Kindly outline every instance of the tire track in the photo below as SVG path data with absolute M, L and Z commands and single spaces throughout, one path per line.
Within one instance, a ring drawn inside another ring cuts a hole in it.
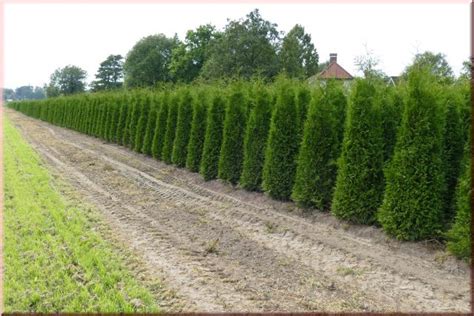
M 469 279 L 464 270 L 448 272 L 446 267 L 408 253 L 392 249 L 388 246 L 335 228 L 324 222 L 313 222 L 286 212 L 287 203 L 244 200 L 241 196 L 252 198 L 256 194 L 232 191 L 226 192 L 200 180 L 197 176 L 142 156 L 120 147 L 38 121 L 10 111 L 9 115 L 53 166 L 69 176 L 86 196 L 96 203 L 113 223 L 113 227 L 120 227 L 136 252 L 141 254 L 151 270 L 157 273 L 156 265 L 163 271 L 157 274 L 168 278 L 171 284 L 178 282 L 177 290 L 190 303 L 184 308 L 212 311 L 310 310 L 331 311 L 355 310 L 388 311 L 469 311 Z M 202 252 L 206 242 L 218 240 L 219 254 Z

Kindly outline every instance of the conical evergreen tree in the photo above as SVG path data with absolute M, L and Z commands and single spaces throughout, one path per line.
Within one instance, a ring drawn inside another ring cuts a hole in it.
M 222 141 L 222 137 L 225 115 L 225 99 L 218 93 L 213 93 L 212 100 L 208 113 L 206 123 L 206 131 L 204 141 L 202 157 L 200 167 L 200 173 L 206 181 L 208 181 L 216 178 L 218 174 L 218 166 Z
M 443 152 L 446 187 L 445 198 L 445 224 L 450 225 L 456 213 L 455 207 L 453 207 L 453 200 L 458 180 L 463 152 L 464 136 L 463 125 L 460 116 L 459 110 L 462 99 L 455 92 L 450 89 L 445 92 L 445 96 L 442 100 L 445 112 L 445 120 L 444 137 Z
M 337 132 L 339 145 L 338 147 L 339 153 L 341 152 L 344 135 L 346 117 L 347 105 L 347 99 L 345 94 L 344 89 L 341 83 L 335 80 L 328 80 L 326 84 L 326 90 L 327 96 L 331 103 L 334 110 L 335 120 L 335 128 Z
M 166 129 L 165 137 L 163 145 L 162 156 L 162 160 L 169 165 L 172 161 L 172 155 L 174 139 L 176 134 L 176 125 L 178 113 L 179 103 L 179 94 L 175 92 L 171 99 L 169 105 Z
M 104 94 L 103 98 L 103 102 L 102 106 L 104 107 L 104 111 L 105 115 L 100 128 L 100 137 L 105 140 L 108 141 L 108 130 L 111 124 L 112 116 L 112 103 L 110 99 L 108 94 Z
M 169 92 L 165 92 L 159 95 L 161 100 L 160 106 L 155 127 L 154 132 L 152 143 L 152 156 L 156 159 L 162 159 L 162 154 L 166 131 L 168 114 L 169 104 Z
M 116 142 L 116 131 L 118 124 L 119 115 L 120 109 L 120 104 L 116 101 L 118 101 L 117 95 L 113 94 L 115 95 L 110 95 L 109 97 L 111 104 L 112 109 L 111 118 L 111 122 L 108 129 L 107 133 L 108 135 L 107 137 L 108 141 L 112 142 Z
M 443 211 L 443 195 L 445 191 L 445 181 L 442 158 L 443 144 L 443 118 L 442 111 L 436 101 L 434 82 L 429 72 L 422 69 L 415 69 L 410 72 L 408 79 L 408 96 L 398 134 L 393 157 L 385 171 L 386 185 L 383 203 L 378 213 L 378 219 L 385 231 L 399 239 L 406 240 L 416 240 L 434 237 L 438 236 L 442 227 Z
M 200 90 L 198 94 L 198 99 L 196 103 L 195 101 L 194 107 L 191 131 L 190 136 L 187 153 L 186 167 L 193 172 L 198 172 L 200 165 L 206 129 L 207 107 L 208 109 L 207 91 Z
M 391 159 L 396 141 L 396 136 L 398 128 L 400 124 L 401 117 L 401 113 L 403 109 L 403 100 L 399 91 L 392 87 L 381 87 L 378 92 L 377 100 L 378 100 L 381 112 L 384 144 L 384 162 L 387 162 Z
M 127 110 L 125 118 L 125 126 L 122 137 L 122 145 L 125 146 L 130 146 L 130 140 L 131 136 L 130 129 L 132 118 L 134 111 L 134 101 L 132 95 L 127 93 L 125 96 L 125 101 Z
M 327 86 L 325 91 L 319 91 L 314 94 L 309 109 L 307 118 L 304 129 L 303 139 L 298 157 L 295 183 L 292 194 L 292 199 L 304 207 L 315 207 L 321 210 L 327 210 L 331 201 L 337 173 L 337 161 L 339 150 L 336 112 L 331 101 Z
M 232 88 L 232 89 L 227 106 L 223 130 L 223 134 L 222 145 L 219 160 L 218 177 L 235 185 L 239 180 L 242 168 L 243 152 L 243 142 L 246 119 L 246 114 L 245 98 L 240 85 L 238 84 Z
M 130 136 L 129 145 L 130 149 L 134 150 L 135 148 L 135 143 L 138 138 L 137 137 L 137 129 L 140 118 L 143 110 L 144 104 L 144 96 L 142 95 L 142 91 L 137 91 L 133 94 L 132 105 L 132 110 L 130 123 L 129 128 Z
M 462 165 L 463 170 L 456 189 L 455 200 L 456 215 L 454 224 L 448 232 L 447 235 L 448 240 L 447 245 L 448 250 L 460 258 L 469 259 L 471 258 L 472 237 L 471 228 L 472 213 L 471 206 L 471 196 L 472 192 L 471 175 L 471 145 L 469 141 L 466 147 Z
M 148 115 L 148 119 L 146 124 L 146 128 L 141 152 L 147 155 L 152 155 L 152 145 L 153 139 L 158 117 L 158 114 L 160 107 L 159 99 L 157 94 L 150 94 L 150 110 Z
M 296 108 L 298 120 L 299 135 L 299 140 L 301 140 L 303 136 L 303 131 L 306 118 L 310 101 L 311 101 L 311 93 L 308 87 L 304 84 L 299 84 L 296 94 Z
M 247 190 L 261 190 L 262 173 L 265 155 L 265 149 L 268 136 L 271 114 L 271 97 L 266 89 L 260 85 L 256 88 L 255 105 L 251 112 L 245 133 L 244 142 L 244 156 L 242 174 L 240 180 L 240 185 Z
M 141 152 L 143 145 L 146 129 L 150 107 L 151 100 L 150 99 L 150 93 L 147 91 L 142 91 L 140 94 L 140 100 L 139 98 L 140 106 L 140 115 L 137 124 L 135 132 L 134 151 Z
M 285 81 L 279 83 L 277 101 L 273 110 L 265 156 L 262 185 L 265 192 L 275 199 L 286 200 L 290 199 L 291 191 L 293 186 L 296 169 L 296 162 L 299 145 L 299 137 L 298 118 L 295 103 L 295 95 L 294 90 L 289 82 Z
M 383 167 L 383 153 L 382 122 L 380 110 L 376 101 L 376 90 L 375 83 L 370 79 L 356 80 L 349 106 L 341 156 L 338 163 L 338 171 L 335 190 L 332 205 L 332 213 L 342 219 L 361 224 L 373 224 L 376 219 L 376 212 L 381 202 L 384 188 Z
M 100 132 L 102 124 L 104 120 L 105 114 L 105 108 L 103 103 L 103 99 L 102 95 L 99 95 L 97 99 L 97 115 L 94 124 L 94 129 L 93 135 L 98 138 L 100 138 Z
M 186 163 L 187 153 L 187 149 L 190 135 L 193 113 L 194 99 L 192 93 L 186 88 L 183 92 L 179 107 L 178 112 L 176 127 L 176 134 L 173 145 L 172 158 L 172 163 L 179 167 L 184 167 Z
M 127 127 L 126 122 L 127 124 L 127 116 L 129 111 L 128 104 L 126 101 L 126 96 L 125 94 L 121 94 L 118 99 L 117 102 L 118 102 L 120 107 L 119 116 L 116 132 L 116 136 L 117 142 L 120 145 L 124 145 L 123 141 L 124 137 L 125 131 Z

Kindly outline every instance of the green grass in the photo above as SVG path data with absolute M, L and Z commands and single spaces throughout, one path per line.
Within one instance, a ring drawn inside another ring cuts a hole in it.
M 136 280 L 125 256 L 125 251 L 102 237 L 101 221 L 97 212 L 79 203 L 74 203 L 61 194 L 61 183 L 53 178 L 42 163 L 39 157 L 25 141 L 6 117 L 4 123 L 4 163 L 5 197 L 4 220 L 4 307 L 6 312 L 23 311 L 48 312 L 158 312 L 153 288 Z

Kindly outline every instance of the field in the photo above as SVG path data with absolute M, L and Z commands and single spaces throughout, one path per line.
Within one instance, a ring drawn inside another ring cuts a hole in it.
M 7 116 L 37 152 L 47 167 L 63 181 L 71 184 L 79 197 L 100 211 L 106 224 L 112 228 L 114 235 L 141 263 L 147 275 L 160 281 L 167 292 L 174 293 L 169 310 L 230 311 L 441 311 L 467 312 L 470 308 L 469 268 L 468 263 L 452 258 L 437 241 L 403 242 L 388 237 L 379 227 L 353 224 L 338 220 L 328 212 L 308 212 L 292 202 L 278 201 L 258 192 L 250 192 L 217 180 L 207 182 L 199 175 L 108 142 L 31 118 L 12 110 L 6 110 Z M 7 139 L 6 154 L 10 153 L 6 165 L 14 166 L 14 142 Z M 11 296 L 10 310 L 27 310 L 31 307 L 17 303 L 21 299 Z M 8 245 L 8 237 L 14 230 L 7 231 L 6 260 L 12 257 L 13 247 Z M 25 181 L 24 190 L 42 190 Z M 98 255 L 107 262 L 110 251 Z M 6 209 L 6 225 L 13 225 Z M 45 248 L 40 248 L 35 254 L 46 255 Z M 71 305 L 74 311 L 82 311 L 82 307 Z M 117 309 L 126 310 L 125 305 L 114 305 Z M 18 157 L 35 157 L 28 152 Z M 12 286 L 7 271 L 6 284 Z M 14 178 L 6 173 L 7 183 Z M 80 239 L 72 238 L 69 242 L 75 244 Z M 98 239 L 89 233 L 80 235 Z M 55 310 L 50 305 L 42 309 Z M 41 198 L 50 201 L 42 192 Z M 58 216 L 65 216 L 66 212 L 59 212 Z M 24 244 L 35 244 L 25 239 Z M 73 212 L 77 216 L 83 212 Z
M 21 311 L 49 312 L 62 311 L 110 312 L 119 310 L 124 311 L 159 311 L 156 293 L 160 283 L 152 284 L 151 278 L 146 286 L 137 280 L 140 275 L 131 272 L 130 267 L 137 266 L 132 260 L 127 258 L 130 254 L 102 237 L 107 230 L 100 215 L 92 209 L 74 199 L 71 188 L 60 179 L 53 178 L 43 164 L 40 158 L 23 139 L 7 118 L 4 122 L 5 182 L 5 198 L 4 221 L 5 228 L 4 261 L 4 304 L 6 312 Z

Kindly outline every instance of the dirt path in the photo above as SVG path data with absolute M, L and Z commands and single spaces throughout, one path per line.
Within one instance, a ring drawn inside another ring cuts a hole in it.
M 186 311 L 386 311 L 449 311 L 468 312 L 470 308 L 469 269 L 466 263 L 455 260 L 436 245 L 427 243 L 403 243 L 389 239 L 377 228 L 351 225 L 339 221 L 324 213 L 306 214 L 292 204 L 274 201 L 259 193 L 250 193 L 217 181 L 204 182 L 199 175 L 173 167 L 118 146 L 36 120 L 8 110 L 7 115 L 51 167 L 61 173 L 67 181 L 73 184 L 85 199 L 100 209 L 117 234 L 146 265 L 147 272 L 162 279 L 166 287 L 176 292 L 180 308 Z

